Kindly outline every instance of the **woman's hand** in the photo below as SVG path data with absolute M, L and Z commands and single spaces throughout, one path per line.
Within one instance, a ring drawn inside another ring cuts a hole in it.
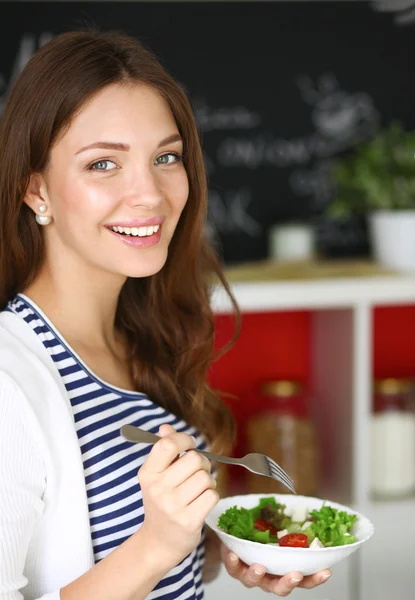
M 195 447 L 194 439 L 189 435 L 177 432 L 169 425 L 163 425 L 158 433 L 163 439 L 155 444 L 138 474 L 142 492 L 145 514 L 144 522 L 138 533 L 146 539 L 161 561 L 170 563 L 172 568 L 196 548 L 200 540 L 202 528 L 207 515 L 220 499 L 215 489 L 217 483 L 210 473 L 211 466 L 209 460 L 196 452 L 186 452 Z
M 303 577 L 299 572 L 292 572 L 282 577 L 268 574 L 266 574 L 263 565 L 255 564 L 250 567 L 241 561 L 236 555 L 223 545 L 221 546 L 221 558 L 229 574 L 234 578 L 238 579 L 247 587 L 258 587 L 267 592 L 271 592 L 278 596 L 287 596 L 297 587 L 309 589 L 313 588 L 323 583 L 328 580 L 331 574 L 331 570 L 325 570 L 312 575 Z

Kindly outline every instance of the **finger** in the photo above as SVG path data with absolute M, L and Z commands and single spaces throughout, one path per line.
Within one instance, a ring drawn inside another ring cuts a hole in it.
M 188 450 L 195 448 L 195 440 L 190 436 L 184 433 L 179 433 L 173 432 L 164 437 L 154 445 L 145 462 L 141 468 L 150 473 L 161 473 L 176 459 L 179 454 Z
M 214 489 L 209 489 L 205 491 L 189 504 L 186 510 L 190 522 L 196 522 L 200 520 L 202 526 L 208 513 L 215 507 L 218 502 L 220 498 L 219 494 Z
M 298 572 L 292 572 L 281 577 L 271 577 L 266 581 L 264 581 L 262 587 L 268 591 L 273 593 L 279 596 L 287 596 L 302 582 L 303 578 L 302 574 Z
M 210 474 L 211 470 L 211 463 L 206 457 L 196 452 L 189 451 L 182 456 L 166 470 L 163 483 L 168 487 L 177 487 L 197 472 L 201 470 Z
M 229 550 L 226 546 L 222 545 L 221 548 L 221 558 L 224 565 L 227 570 L 229 575 L 234 578 L 240 580 L 248 569 L 248 566 L 239 559 L 237 555 Z
M 331 575 L 331 571 L 327 569 L 328 570 L 321 571 L 312 575 L 304 577 L 303 581 L 299 585 L 300 588 L 310 589 L 315 587 L 324 583 L 329 579 Z
M 241 579 L 242 583 L 249 588 L 254 587 L 261 586 L 262 583 L 266 574 L 265 567 L 259 564 L 253 564 L 247 569 L 245 571 Z
M 188 478 L 178 487 L 176 491 L 179 503 L 182 506 L 187 506 L 197 498 L 204 492 L 209 489 L 216 490 L 216 481 L 208 472 L 203 469 L 201 469 Z

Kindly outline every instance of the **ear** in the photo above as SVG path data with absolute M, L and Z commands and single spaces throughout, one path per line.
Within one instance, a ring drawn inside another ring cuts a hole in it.
M 47 191 L 46 183 L 42 175 L 38 173 L 35 173 L 31 175 L 24 199 L 24 202 L 32 209 L 35 214 L 41 214 L 44 216 L 52 216 L 51 212 L 51 208 Z M 41 207 L 47 207 L 45 208 L 40 208 Z

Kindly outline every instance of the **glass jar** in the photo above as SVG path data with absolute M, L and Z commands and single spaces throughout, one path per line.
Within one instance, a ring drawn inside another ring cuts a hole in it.
M 261 408 L 248 423 L 246 432 L 247 436 L 247 452 L 259 452 L 265 454 L 275 460 L 293 480 L 297 494 L 304 495 L 316 495 L 318 486 L 318 458 L 317 437 L 315 427 L 308 414 L 305 397 L 300 384 L 294 381 L 280 380 L 269 382 L 261 387 Z M 248 473 L 247 477 L 248 491 L 254 493 L 289 493 L 286 487 L 281 483 L 271 479 Z
M 388 379 L 374 381 L 373 413 L 371 419 L 371 490 L 374 497 L 381 498 L 395 498 L 404 497 L 415 494 L 415 411 L 411 400 L 412 382 L 408 379 Z

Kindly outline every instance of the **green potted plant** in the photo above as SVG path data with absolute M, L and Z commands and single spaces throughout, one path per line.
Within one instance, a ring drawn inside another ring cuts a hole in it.
M 335 218 L 345 218 L 358 214 L 367 214 L 370 240 L 374 259 L 389 268 L 406 271 L 415 271 L 415 132 L 407 131 L 398 123 L 394 122 L 380 131 L 370 140 L 357 146 L 353 151 L 335 161 L 332 170 L 332 179 L 336 189 L 334 200 L 328 207 L 328 216 Z

